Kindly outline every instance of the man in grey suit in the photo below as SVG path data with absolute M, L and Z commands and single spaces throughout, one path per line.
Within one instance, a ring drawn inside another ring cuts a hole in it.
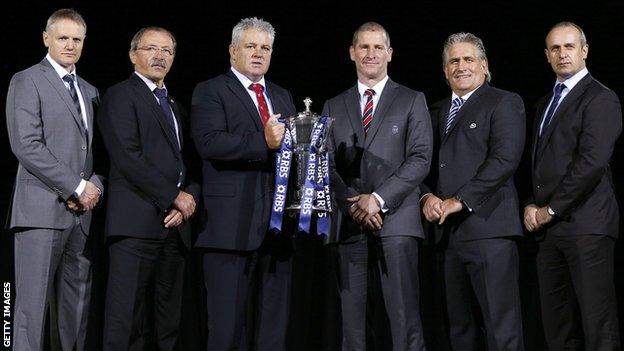
M 387 75 L 387 66 L 393 56 L 388 33 L 380 24 L 369 22 L 359 27 L 354 34 L 349 56 L 355 62 L 358 84 L 326 102 L 323 113 L 336 119 L 330 138 L 331 164 L 331 182 L 339 209 L 334 217 L 331 241 L 338 243 L 335 248 L 338 265 L 338 278 L 342 310 L 342 350 L 366 350 L 366 324 L 367 286 L 369 274 L 378 277 L 384 304 L 392 336 L 392 348 L 396 350 L 424 350 L 424 344 L 419 309 L 418 253 L 420 240 L 423 236 L 419 213 L 419 186 L 429 170 L 432 145 L 431 123 L 424 95 L 393 82 Z
M 91 280 L 90 261 L 86 246 L 92 210 L 99 200 L 103 188 L 101 182 L 93 172 L 93 158 L 91 147 L 93 132 L 93 104 L 98 98 L 98 90 L 76 75 L 75 63 L 79 60 L 86 33 L 86 25 L 80 14 L 70 9 L 61 9 L 51 15 L 43 33 L 43 41 L 48 50 L 47 56 L 39 63 L 14 75 L 9 86 L 6 107 L 7 129 L 12 150 L 19 162 L 11 208 L 10 227 L 15 234 L 15 277 L 16 297 L 14 309 L 14 350 L 42 350 L 45 320 L 49 298 L 55 291 L 60 342 L 64 350 L 84 349 Z

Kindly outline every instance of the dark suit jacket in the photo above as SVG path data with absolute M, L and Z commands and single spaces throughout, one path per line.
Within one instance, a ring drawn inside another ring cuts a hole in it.
M 246 90 L 233 73 L 229 71 L 225 74 L 197 84 L 193 94 L 191 117 L 193 138 L 198 152 L 203 161 L 203 191 L 204 208 L 200 211 L 198 240 L 195 245 L 201 247 L 236 250 L 254 250 L 259 247 L 267 233 L 274 188 L 275 151 L 269 150 L 265 141 L 263 128 L 257 108 Z M 280 113 L 284 117 L 295 115 L 295 110 L 291 95 L 288 91 L 266 80 L 267 91 L 274 113 Z
M 534 129 L 532 173 L 533 189 L 533 197 L 528 201 L 539 206 L 550 205 L 557 215 L 554 221 L 546 227 L 546 233 L 556 235 L 599 234 L 618 237 L 618 207 L 614 190 L 609 164 L 615 143 L 621 131 L 622 119 L 620 104 L 617 95 L 588 74 L 569 92 L 561 102 L 549 125 L 543 132 L 542 141 L 537 149 L 539 125 L 553 93 L 548 94 L 538 103 Z
M 130 78 L 109 88 L 104 97 L 98 113 L 98 124 L 111 161 L 109 181 L 109 192 L 105 233 L 110 236 L 128 236 L 142 238 L 163 238 L 167 233 L 163 221 L 180 190 L 177 184 L 181 179 L 184 190 L 194 196 L 196 202 L 199 202 L 199 185 L 187 181 L 184 161 L 175 136 L 167 124 L 165 115 L 153 94 L 145 83 L 135 73 Z M 181 110 L 173 99 L 169 99 L 181 131 L 184 127 Z M 190 245 L 190 229 L 188 223 L 179 228 L 185 244 Z M 184 141 L 181 134 L 180 138 L 183 149 Z
M 362 113 L 357 85 L 326 102 L 322 113 L 335 119 L 330 136 L 330 182 L 338 207 L 332 215 L 332 233 L 328 241 L 356 240 L 364 234 L 348 213 L 349 205 L 345 199 L 353 196 L 375 192 L 383 199 L 388 210 L 385 214 L 383 227 L 376 235 L 385 236 L 407 236 L 424 237 L 419 215 L 419 185 L 428 173 L 432 147 L 431 126 L 424 95 L 396 83 L 389 79 L 382 92 L 366 137 L 365 139 L 361 118 Z
M 467 210 L 451 215 L 442 227 L 436 229 L 436 239 L 439 240 L 443 234 L 453 233 L 458 240 L 465 240 L 522 235 L 517 193 L 513 183 L 513 176 L 521 160 L 525 138 L 525 117 L 523 101 L 518 95 L 484 84 L 471 95 L 458 112 L 449 132 L 445 135 L 445 128 L 451 102 L 449 97 L 434 104 L 431 109 L 432 123 L 436 132 L 434 162 L 431 171 L 425 183 L 429 189 L 435 189 L 434 194 L 443 199 L 456 196 L 472 209 L 472 214 Z

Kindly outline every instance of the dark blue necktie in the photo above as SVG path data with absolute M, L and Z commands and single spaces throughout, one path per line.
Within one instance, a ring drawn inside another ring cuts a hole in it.
M 167 90 L 164 88 L 155 88 L 153 92 L 158 99 L 161 107 L 166 117 L 167 124 L 170 128 L 171 132 L 176 136 L 176 140 L 179 148 L 179 143 L 178 136 L 176 132 L 174 118 L 169 100 L 168 99 Z
M 544 133 L 544 131 L 548 126 L 558 106 L 560 98 L 562 93 L 565 88 L 565 84 L 559 83 L 555 87 L 555 92 L 550 106 L 545 116 L 540 133 L 540 138 Z
M 464 101 L 461 97 L 458 97 L 452 100 L 452 105 L 446 122 L 445 129 L 445 134 L 449 134 L 448 133 L 461 106 L 463 105 Z
M 66 74 L 62 79 L 69 85 L 69 89 L 70 95 L 73 101 L 81 121 L 82 125 L 86 132 L 87 128 L 87 127 L 84 120 L 83 121 L 79 98 L 74 84 L 75 78 L 73 74 Z

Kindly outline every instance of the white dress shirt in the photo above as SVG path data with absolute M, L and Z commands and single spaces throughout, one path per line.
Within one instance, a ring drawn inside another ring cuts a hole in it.
M 252 83 L 256 83 L 261 85 L 264 89 L 263 94 L 267 103 L 270 115 L 274 114 L 271 102 L 267 92 L 264 75 L 257 83 L 252 81 L 244 75 L 236 70 L 234 67 L 231 67 L 231 70 L 241 83 L 245 89 L 252 99 L 259 113 L 258 105 L 258 101 L 255 92 L 249 88 Z
M 565 87 L 562 91 L 556 107 L 553 112 L 553 116 L 557 109 L 560 105 L 563 100 L 567 95 L 581 79 L 585 77 L 589 73 L 587 68 L 585 67 L 571 77 L 563 81 L 556 80 L 553 86 L 553 94 L 557 84 L 562 83 Z M 539 133 L 538 135 L 541 135 L 544 125 L 545 117 L 550 107 L 553 103 L 552 97 L 551 100 L 547 106 L 541 119 Z

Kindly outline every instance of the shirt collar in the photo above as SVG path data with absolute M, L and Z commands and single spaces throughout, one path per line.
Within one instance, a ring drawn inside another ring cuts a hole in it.
M 383 90 L 389 78 L 388 74 L 385 77 L 371 88 L 362 83 L 358 80 L 357 85 L 358 91 L 361 98 L 364 95 L 365 91 L 369 89 L 373 89 L 374 90 L 376 95 L 379 95 Z
M 73 67 L 73 71 L 69 72 L 59 64 L 51 57 L 49 53 L 46 56 L 46 58 L 52 66 L 61 79 L 66 75 L 69 74 L 73 74 L 76 78 L 76 66 L 74 63 Z
M 463 101 L 464 102 L 466 102 L 471 95 L 478 89 L 482 86 L 482 85 L 467 93 L 462 96 L 461 97 Z M 454 92 L 452 92 L 451 102 L 457 98 L 461 96 L 458 95 Z
M 553 91 L 557 84 L 561 83 L 565 85 L 565 86 L 568 90 L 572 90 L 577 83 L 589 73 L 587 67 L 584 67 L 584 68 L 569 78 L 563 81 L 556 80 L 555 84 L 553 87 Z
M 238 71 L 233 67 L 231 67 L 231 70 L 245 88 L 246 89 L 248 89 L 251 84 L 254 83 L 260 84 L 264 89 L 265 93 L 266 91 L 266 87 L 264 75 L 258 82 L 254 82 Z
M 139 73 L 140 72 L 135 71 L 134 73 L 147 85 L 151 92 L 153 92 L 153 90 L 159 87 L 152 81 Z M 167 91 L 167 89 L 163 81 L 163 85 L 162 89 L 166 89 L 164 90 Z

